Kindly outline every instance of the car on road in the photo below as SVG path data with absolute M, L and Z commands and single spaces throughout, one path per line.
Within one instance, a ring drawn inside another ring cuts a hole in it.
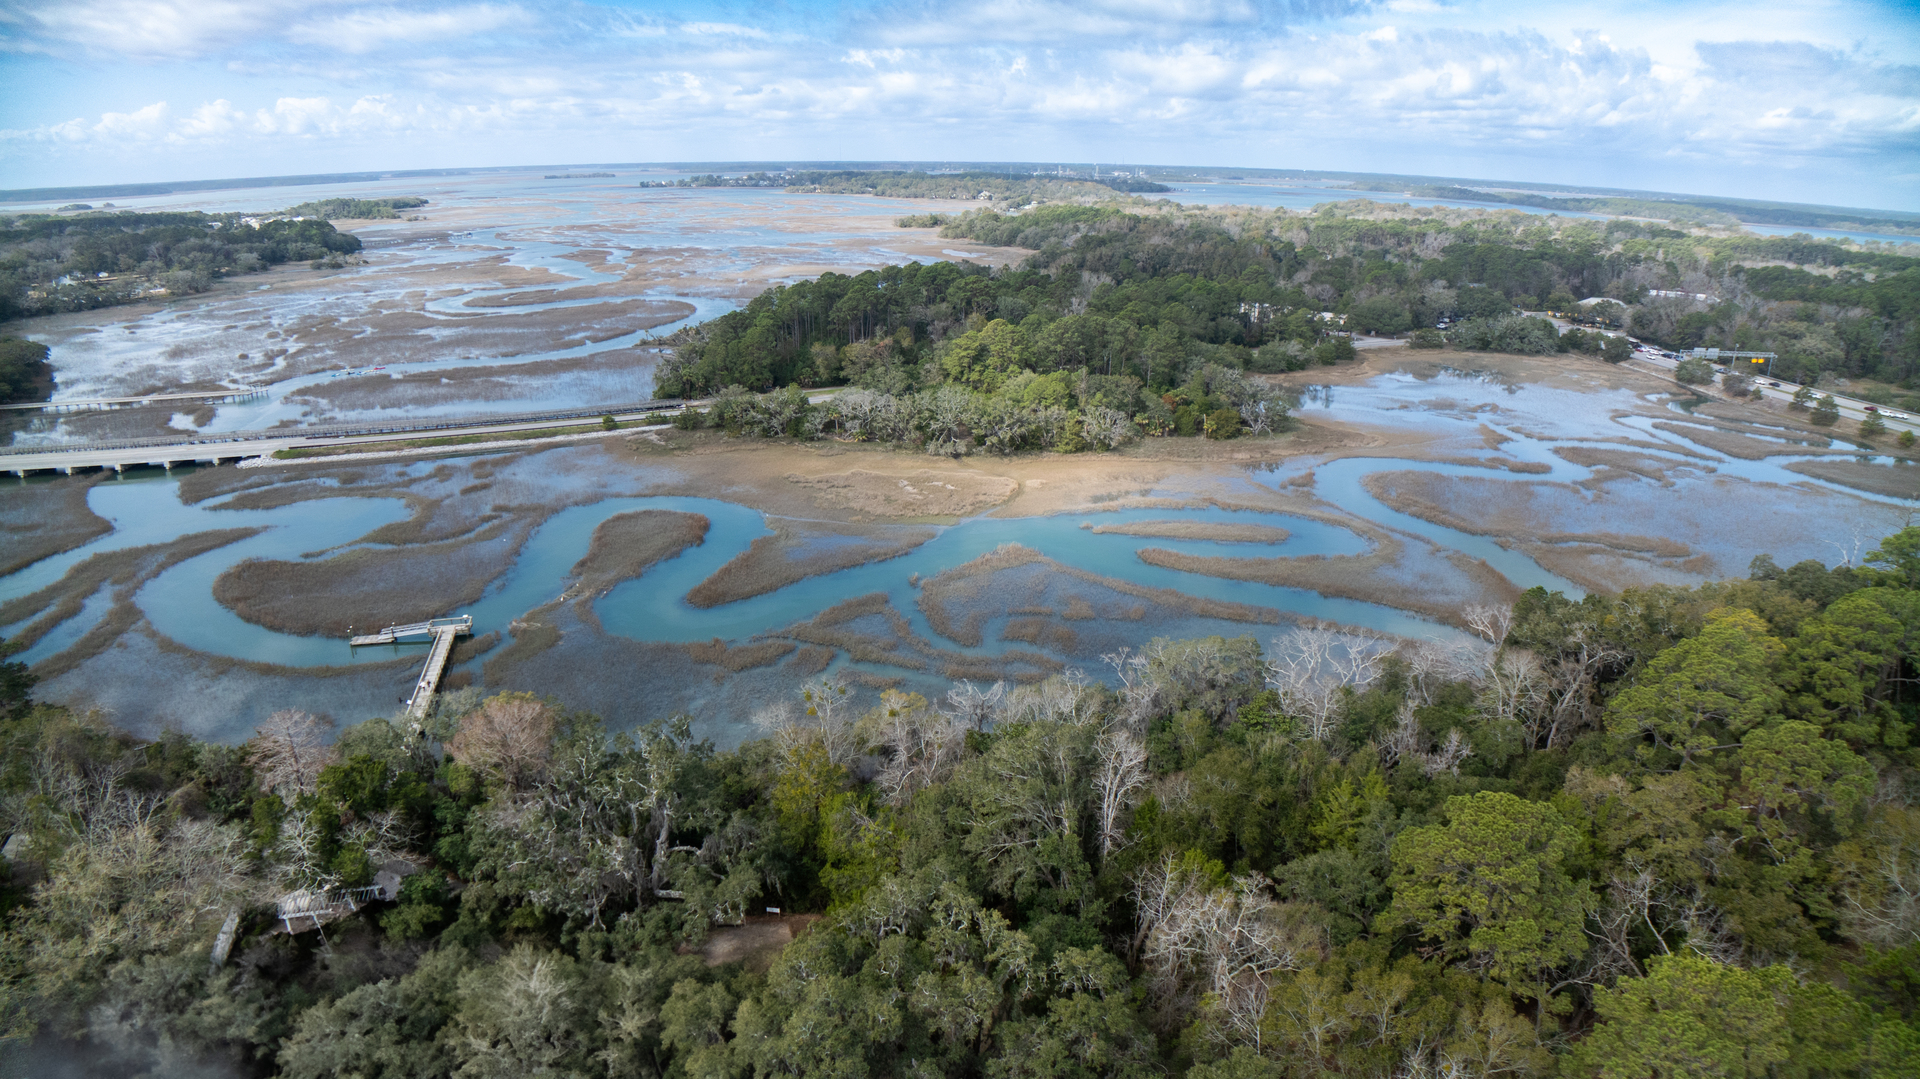
M 1879 407 L 1873 404 L 1868 404 L 1864 406 L 1864 411 L 1871 413 L 1877 413 L 1880 411 Z
M 1777 388 L 1781 387 L 1781 383 L 1777 381 L 1770 381 L 1766 384 L 1771 387 Z

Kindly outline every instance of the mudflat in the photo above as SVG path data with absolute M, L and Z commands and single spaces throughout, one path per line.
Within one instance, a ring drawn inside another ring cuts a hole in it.
M 1416 636 L 1455 632 L 1464 605 L 1507 600 L 1528 583 L 1604 591 L 1739 573 L 1755 554 L 1824 558 L 1848 530 L 1897 528 L 1900 506 L 1870 487 L 1913 466 L 1858 462 L 1826 452 L 1796 418 L 1743 403 L 1681 400 L 1662 379 L 1591 360 L 1369 350 L 1363 362 L 1271 379 L 1299 397 L 1298 424 L 1277 436 L 1232 440 L 1148 439 L 1109 453 L 942 458 L 872 444 L 731 438 L 718 431 L 618 431 L 562 443 L 450 447 L 423 458 L 337 457 L 195 471 L 170 482 L 184 506 L 205 508 L 205 525 L 165 548 L 105 556 L 5 608 L 45 643 L 29 654 L 49 700 L 88 698 L 136 725 L 228 723 L 188 697 L 213 692 L 240 731 L 246 715 L 303 697 L 345 712 L 390 709 L 399 669 L 272 667 L 166 637 L 147 621 L 137 592 L 185 561 L 221 557 L 223 510 L 325 513 L 334 498 L 385 499 L 404 512 L 351 543 L 227 565 L 207 578 L 216 598 L 254 625 L 293 635 L 336 634 L 376 609 L 422 617 L 479 608 L 514 581 L 525 606 L 500 613 L 460 655 L 454 679 L 542 693 L 561 683 L 618 726 L 686 709 L 728 717 L 722 741 L 748 734 L 746 716 L 826 672 L 866 691 L 897 685 L 938 692 L 946 679 L 1033 681 L 1160 635 L 1271 633 L 1291 619 L 1329 619 Z M 40 505 L 82 507 L 115 481 L 72 477 L 27 486 Z M 586 522 L 564 561 L 533 562 L 533 537 L 565 514 Z M 661 605 L 657 619 L 616 621 L 618 595 Z M 1790 450 L 1751 457 L 1715 445 L 1729 436 Z M 54 632 L 103 604 L 111 612 L 75 636 Z M 637 593 L 613 587 L 642 576 L 651 584 Z

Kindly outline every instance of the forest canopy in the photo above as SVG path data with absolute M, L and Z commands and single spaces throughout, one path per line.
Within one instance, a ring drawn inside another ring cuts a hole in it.
M 72 216 L 28 215 L 0 219 L 0 320 L 123 304 L 160 293 L 202 292 L 218 278 L 260 271 L 289 262 L 332 258 L 359 253 L 361 240 L 321 219 L 245 219 L 233 213 L 146 212 L 89 212 Z
M 1629 353 L 1624 343 L 1597 331 L 1559 332 L 1548 320 L 1521 312 L 1555 310 L 1621 329 L 1666 348 L 1706 347 L 1779 352 L 1774 374 L 1796 379 L 1873 377 L 1909 390 L 1920 389 L 1920 258 L 1799 237 L 1704 236 L 1654 224 L 1455 211 L 1444 217 L 1361 202 L 1313 211 L 1134 211 L 1112 205 L 1048 204 L 1017 213 L 926 214 L 902 219 L 903 227 L 939 227 L 942 237 L 1033 251 L 1020 265 L 996 269 L 973 263 L 910 264 L 775 287 L 697 330 L 658 371 L 660 397 L 702 397 L 736 385 L 750 391 L 845 384 L 889 391 L 926 390 L 946 381 L 946 354 L 996 319 L 1020 331 L 1022 366 L 1040 376 L 1059 371 L 1134 378 L 1149 395 L 1165 393 L 1209 365 L 1258 374 L 1302 369 L 1322 360 L 1329 340 L 1357 331 L 1392 335 L 1413 331 L 1460 348 L 1527 353 L 1590 352 L 1617 362 Z M 1580 300 L 1611 300 L 1611 317 Z
M 1888 536 L 1856 566 L 1755 560 L 1748 579 L 1573 598 L 1535 588 L 1512 606 L 1463 611 L 1476 635 L 1413 642 L 1297 625 L 1273 637 L 1153 642 L 1104 657 L 1099 681 L 1074 671 L 1026 686 L 956 684 L 936 700 L 896 689 L 860 699 L 846 681 L 816 677 L 762 715 L 766 737 L 720 750 L 681 715 L 616 734 L 558 700 L 464 689 L 441 697 L 424 723 L 374 718 L 345 728 L 294 707 L 270 715 L 244 746 L 129 737 L 97 715 L 33 702 L 23 667 L 0 667 L 0 809 L 8 837 L 0 902 L 0 1051 L 19 1061 L 81 1060 L 99 1073 L 314 1076 L 1051 1076 L 1332 1077 L 1912 1076 L 1920 1056 L 1920 825 L 1914 735 L 1920 707 L 1920 528 Z

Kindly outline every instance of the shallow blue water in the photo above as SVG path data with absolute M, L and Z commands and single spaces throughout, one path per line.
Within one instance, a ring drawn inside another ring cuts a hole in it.
M 469 611 L 479 633 L 505 631 L 513 620 L 563 594 L 598 525 L 613 515 L 647 508 L 697 513 L 711 521 L 707 540 L 591 601 L 607 632 L 647 641 L 739 640 L 787 628 L 853 596 L 884 592 L 922 637 L 937 638 L 921 613 L 910 577 L 928 578 L 1013 542 L 1086 573 L 1199 597 L 1251 604 L 1407 636 L 1446 635 L 1450 630 L 1391 607 L 1150 566 L 1137 556 L 1147 546 L 1195 555 L 1243 558 L 1361 554 L 1368 543 L 1353 531 L 1293 515 L 1219 509 L 1140 509 L 1026 518 L 981 517 L 938 528 L 933 539 L 899 557 L 805 579 L 771 593 L 701 611 L 684 602 L 688 591 L 770 531 L 763 513 L 725 500 L 684 497 L 620 497 L 560 510 L 535 529 L 498 580 Z M 1370 495 L 1362 480 L 1374 473 L 1411 470 L 1512 482 L 1553 481 L 1554 497 L 1592 500 L 1577 484 L 1595 471 L 1557 456 L 1555 446 L 1584 445 L 1617 449 L 1622 433 L 1673 449 L 1635 448 L 1692 470 L 1754 483 L 1772 499 L 1771 533 L 1806 544 L 1824 523 L 1817 505 L 1799 509 L 1790 488 L 1844 490 L 1785 470 L 1791 455 L 1750 462 L 1713 453 L 1653 427 L 1651 418 L 1619 411 L 1638 399 L 1621 390 L 1617 401 L 1536 386 L 1508 387 L 1486 377 L 1462 373 L 1427 379 L 1385 374 L 1362 385 L 1309 392 L 1305 408 L 1353 421 L 1471 435 L 1480 428 L 1501 436 L 1500 456 L 1546 467 L 1546 472 L 1516 475 L 1466 465 L 1387 458 L 1296 459 L 1247 475 L 1245 483 L 1290 484 L 1311 470 L 1313 495 L 1362 519 L 1483 560 L 1522 588 L 1537 585 L 1579 596 L 1582 590 L 1491 537 L 1468 534 L 1394 510 Z M 181 505 L 174 479 L 129 476 L 92 487 L 88 502 L 115 530 L 78 550 L 43 560 L 0 580 L 0 602 L 45 587 L 90 554 L 170 540 L 190 532 L 261 525 L 265 533 L 176 565 L 142 588 L 136 600 L 162 634 L 205 652 L 296 667 L 387 660 L 396 649 L 348 650 L 344 641 L 275 633 L 247 624 L 212 599 L 213 582 L 242 558 L 300 559 L 350 545 L 380 526 L 407 517 L 405 505 L 395 498 L 326 498 L 265 510 L 222 509 L 220 502 Z M 1158 519 L 1266 524 L 1291 533 L 1279 544 L 1222 543 L 1091 532 L 1086 526 Z M 32 663 L 66 648 L 105 614 L 105 592 L 21 657 Z M 1659 521 L 1622 522 L 1621 531 L 1665 535 Z M 398 475 L 432 471 L 435 461 L 394 469 Z M 1845 490 L 1861 506 L 1879 502 Z M 822 539 L 816 549 L 851 541 Z
M 765 595 L 701 611 L 684 602 L 684 594 L 769 531 L 764 514 L 732 502 L 690 497 L 611 498 L 557 512 L 533 532 L 505 573 L 471 609 L 477 634 L 506 629 L 515 618 L 561 595 L 599 524 L 615 514 L 650 509 L 700 513 L 711 521 L 707 540 L 593 601 L 607 631 L 649 641 L 735 640 L 782 629 L 851 597 L 885 591 L 924 637 L 936 636 L 917 607 L 909 576 L 931 577 L 1011 542 L 1024 545 L 1076 569 L 1195 596 L 1266 606 L 1403 634 L 1444 632 L 1434 624 L 1385 606 L 1322 597 L 1309 591 L 1225 580 L 1149 566 L 1135 552 L 1151 546 L 1192 554 L 1246 557 L 1355 554 L 1366 550 L 1366 541 L 1348 530 L 1292 515 L 1223 510 L 1135 510 L 1036 518 L 976 518 L 938 529 L 935 538 L 901 557 L 813 577 Z M 154 543 L 216 528 L 264 526 L 262 534 L 179 563 L 144 586 L 135 599 L 156 629 L 183 644 L 208 653 L 291 666 L 333 665 L 389 659 L 393 649 L 350 649 L 339 639 L 292 636 L 250 625 L 212 598 L 214 581 L 229 567 L 247 558 L 299 560 L 308 553 L 323 557 L 407 513 L 399 499 L 330 498 L 264 510 L 229 510 L 214 504 L 181 505 L 169 479 L 102 483 L 90 491 L 89 504 L 117 529 L 93 543 L 0 579 L 0 601 L 28 593 L 56 581 L 73 565 L 96 552 Z M 1269 524 L 1292 533 L 1280 545 L 1223 543 L 1095 533 L 1081 526 L 1159 519 Z M 104 615 L 108 604 L 100 599 L 20 657 L 31 663 L 59 652 Z

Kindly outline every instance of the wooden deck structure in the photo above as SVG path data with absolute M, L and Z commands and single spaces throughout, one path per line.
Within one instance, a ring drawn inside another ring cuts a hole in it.
M 354 647 L 397 643 L 404 638 L 432 636 L 432 647 L 411 696 L 406 703 L 406 717 L 416 721 L 424 718 L 442 676 L 456 638 L 471 634 L 473 618 L 468 615 L 400 625 L 391 625 L 374 634 L 358 635 L 351 638 L 350 645 Z

